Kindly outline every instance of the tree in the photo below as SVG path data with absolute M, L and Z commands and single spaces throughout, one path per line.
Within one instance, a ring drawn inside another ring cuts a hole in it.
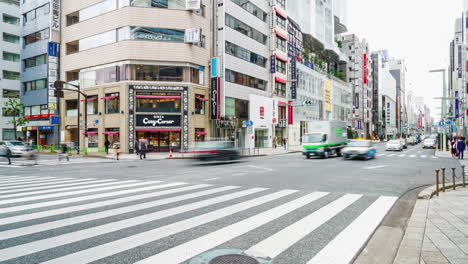
M 24 118 L 23 108 L 23 104 L 16 99 L 9 99 L 6 103 L 5 101 L 4 115 L 13 117 L 12 118 L 12 120 L 8 121 L 8 124 L 12 124 L 14 128 L 14 134 L 15 140 L 17 137 L 17 127 L 26 125 L 29 121 L 28 119 Z

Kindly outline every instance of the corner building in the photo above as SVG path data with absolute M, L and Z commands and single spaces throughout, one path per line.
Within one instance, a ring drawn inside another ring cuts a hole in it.
M 63 141 L 77 143 L 78 135 L 81 139 L 80 146 L 84 147 L 84 135 L 87 134 L 89 151 L 98 151 L 103 149 L 107 139 L 111 144 L 111 149 L 119 148 L 124 152 L 133 152 L 136 140 L 147 140 L 149 151 L 161 152 L 187 150 L 195 141 L 201 141 L 210 136 L 208 109 L 209 88 L 208 63 L 210 59 L 211 39 L 211 1 L 204 1 L 197 7 L 197 1 L 103 0 L 76 1 L 68 0 L 62 2 L 62 21 L 61 68 L 62 80 L 78 85 L 87 98 L 77 98 L 77 92 L 66 92 L 61 104 Z M 85 106 L 87 111 L 87 131 L 84 130 L 84 112 Z M 78 114 L 80 121 L 78 130 Z

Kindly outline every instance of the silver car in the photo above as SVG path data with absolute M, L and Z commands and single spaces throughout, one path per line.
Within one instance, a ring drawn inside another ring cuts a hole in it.
M 8 149 L 11 151 L 11 156 L 16 157 L 25 155 L 29 153 L 32 149 L 31 147 L 27 145 L 20 141 L 0 141 L 0 156 L 6 156 Z

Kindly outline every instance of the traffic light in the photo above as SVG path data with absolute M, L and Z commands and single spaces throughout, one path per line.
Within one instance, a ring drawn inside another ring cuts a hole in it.
M 64 91 L 62 90 L 54 90 L 54 97 L 60 98 L 64 98 Z

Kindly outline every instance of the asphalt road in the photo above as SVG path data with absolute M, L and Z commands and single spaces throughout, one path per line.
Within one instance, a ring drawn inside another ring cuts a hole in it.
M 409 190 L 434 183 L 434 169 L 442 167 L 460 167 L 456 160 L 434 157 L 434 150 L 423 150 L 420 146 L 412 147 L 402 152 L 386 152 L 378 145 L 378 158 L 368 161 L 356 160 L 350 161 L 339 158 L 306 160 L 300 153 L 285 155 L 253 158 L 234 163 L 216 164 L 200 164 L 190 160 L 132 161 L 117 161 L 94 159 L 76 159 L 69 162 L 59 162 L 52 156 L 41 157 L 37 166 L 8 167 L 0 164 L 0 263 L 141 263 L 180 263 L 201 264 L 219 255 L 243 253 L 257 258 L 265 263 L 285 264 L 318 263 L 349 263 L 359 252 L 398 198 Z

